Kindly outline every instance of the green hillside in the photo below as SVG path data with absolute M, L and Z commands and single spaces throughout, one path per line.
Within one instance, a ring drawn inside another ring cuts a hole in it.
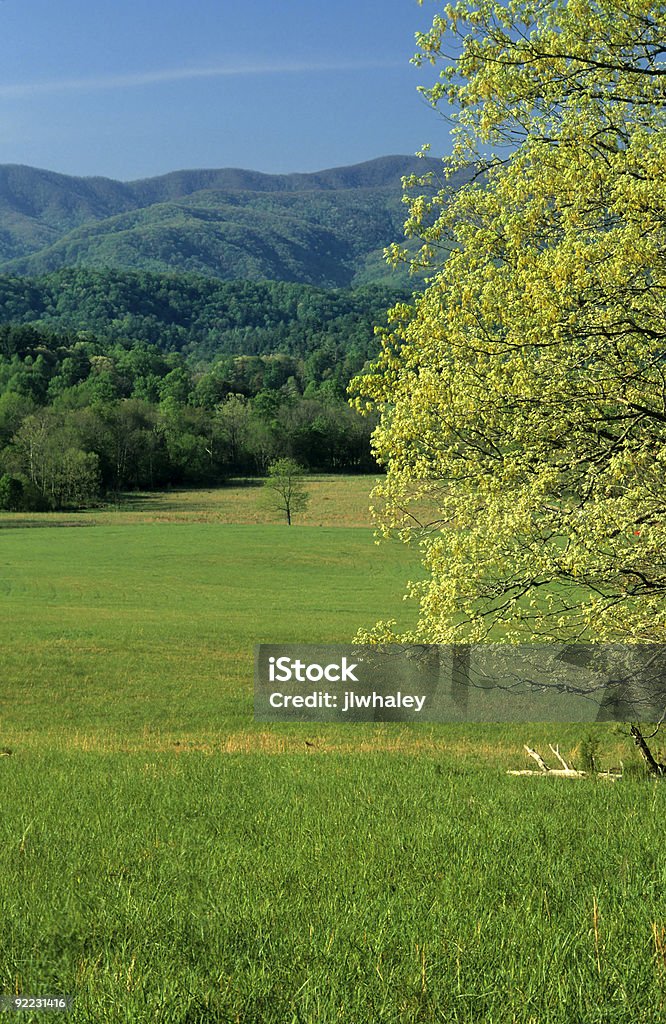
M 101 268 L 126 268 L 164 272 L 193 272 L 220 279 L 279 280 L 342 288 L 386 279 L 404 285 L 406 278 L 391 273 L 381 259 L 384 247 L 401 237 L 405 211 L 401 201 L 401 176 L 437 168 L 437 162 L 408 157 L 387 157 L 362 164 L 309 174 L 269 175 L 235 169 L 183 171 L 127 184 L 101 178 L 80 179 L 27 167 L 0 166 L 0 269 L 13 274 L 36 275 L 74 265 Z
M 38 351 L 30 352 L 30 344 L 44 345 L 44 329 L 78 338 L 81 332 L 93 332 L 96 338 L 107 342 L 150 343 L 164 350 L 179 350 L 206 359 L 223 354 L 234 355 L 290 354 L 302 357 L 325 348 L 337 363 L 356 351 L 355 373 L 376 350 L 373 325 L 386 323 L 386 310 L 406 294 L 378 284 L 355 289 L 325 289 L 280 281 L 222 281 L 194 275 L 155 274 L 145 271 L 109 270 L 72 267 L 36 278 L 0 275 L 0 352 L 9 359 L 15 354 L 38 356 Z M 28 338 L 19 325 L 37 326 L 40 337 Z M 3 325 L 14 325 L 9 334 Z

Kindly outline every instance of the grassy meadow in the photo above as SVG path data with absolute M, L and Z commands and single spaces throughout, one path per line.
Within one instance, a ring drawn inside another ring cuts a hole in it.
M 397 1024 L 486 1021 L 495 1024 L 652 1023 L 666 1017 L 666 789 L 642 777 L 625 738 L 605 726 L 255 725 L 252 720 L 253 645 L 262 641 L 347 641 L 360 624 L 414 614 L 401 600 L 403 580 L 419 572 L 414 553 L 397 545 L 374 545 L 367 512 L 368 479 L 323 477 L 310 480 L 311 508 L 290 530 L 259 508 L 257 488 L 249 480 L 219 491 L 129 496 L 116 505 L 73 515 L 3 515 L 0 521 L 0 748 L 12 753 L 0 758 L 0 994 L 73 994 L 70 1021 L 270 1024 Z M 550 740 L 575 759 L 592 729 L 605 765 L 624 759 L 628 776 L 619 783 L 508 777 L 505 769 L 524 765 L 523 742 L 544 748 Z

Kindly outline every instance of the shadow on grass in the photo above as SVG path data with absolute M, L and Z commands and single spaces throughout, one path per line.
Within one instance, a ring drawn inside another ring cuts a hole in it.
M 262 488 L 265 482 L 264 478 L 250 477 L 243 477 L 239 478 L 231 478 L 224 483 L 221 487 L 221 489 L 230 488 Z
M 45 517 L 43 519 L 17 520 L 4 522 L 0 520 L 0 530 L 6 530 L 30 528 L 59 527 L 77 527 L 81 528 L 94 526 L 94 522 L 86 521 L 58 520 L 51 520 Z

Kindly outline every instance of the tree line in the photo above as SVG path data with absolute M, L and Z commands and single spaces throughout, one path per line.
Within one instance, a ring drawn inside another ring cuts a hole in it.
M 47 510 L 90 505 L 106 494 L 126 490 L 223 483 L 229 476 L 264 473 L 274 460 L 287 457 L 312 470 L 343 472 L 370 471 L 374 466 L 369 441 L 372 425 L 348 407 L 343 384 L 325 373 L 325 359 L 287 355 L 223 356 L 204 368 L 181 352 L 164 352 L 154 344 L 103 341 L 91 336 L 63 336 L 33 325 L 8 324 L 0 327 L 0 507 L 8 509 Z

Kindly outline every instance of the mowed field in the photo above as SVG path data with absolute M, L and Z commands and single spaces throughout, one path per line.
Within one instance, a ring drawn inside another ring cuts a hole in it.
M 408 622 L 413 612 L 401 602 L 403 582 L 420 571 L 414 553 L 395 545 L 375 546 L 367 515 L 368 479 L 314 478 L 310 511 L 291 528 L 267 520 L 251 482 L 219 491 L 131 497 L 117 507 L 77 515 L 3 516 L 0 533 L 0 747 L 12 753 L 0 758 L 0 994 L 74 995 L 69 1021 L 399 1024 L 442 1021 L 541 1024 L 654 1021 L 666 1019 L 666 789 L 641 777 L 626 741 L 608 727 L 593 726 L 603 761 L 633 768 L 620 783 L 508 777 L 505 768 L 523 766 L 523 745 L 556 742 L 575 758 L 590 726 L 255 725 L 252 720 L 253 645 L 262 641 L 348 641 L 358 627 L 389 616 Z

